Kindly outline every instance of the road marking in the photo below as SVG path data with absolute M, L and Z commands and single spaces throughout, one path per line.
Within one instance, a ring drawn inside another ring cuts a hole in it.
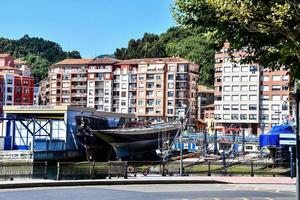
M 280 191 L 281 190 L 276 190 L 275 193 L 279 193 Z
M 248 200 L 248 198 L 241 198 L 241 200 Z
M 275 199 L 269 198 L 264 198 L 267 200 L 273 200 Z
M 219 198 L 214 198 L 214 200 L 222 200 Z
M 239 186 L 236 186 L 233 188 L 238 189 L 242 186 L 237 185 Z

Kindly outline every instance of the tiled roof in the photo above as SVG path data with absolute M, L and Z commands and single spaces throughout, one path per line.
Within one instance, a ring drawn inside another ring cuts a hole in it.
M 10 54 L 4 53 L 2 54 L 0 54 L 0 58 L 4 58 L 10 56 Z
M 9 66 L 0 66 L 0 70 L 16 70 L 21 71 L 19 69 Z
M 96 58 L 91 61 L 90 64 L 112 64 L 123 61 L 121 60 L 116 59 L 109 57 L 105 57 L 101 58 Z
M 26 61 L 23 61 L 19 59 L 15 59 L 14 62 L 14 64 L 25 64 L 23 65 L 27 64 Z
M 214 89 L 212 89 L 206 86 L 202 85 L 198 85 L 198 91 L 204 93 L 214 93 Z
M 94 59 L 67 59 L 63 60 L 59 62 L 54 64 L 55 65 L 81 65 L 88 64 Z
M 167 57 L 163 58 L 147 58 L 135 59 L 131 59 L 125 60 L 119 63 L 120 64 L 138 64 L 142 62 L 149 63 L 147 64 L 164 63 L 191 63 L 191 62 L 182 58 L 176 57 Z

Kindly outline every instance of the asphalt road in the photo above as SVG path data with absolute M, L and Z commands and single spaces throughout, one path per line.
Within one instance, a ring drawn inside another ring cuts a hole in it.
M 22 200 L 26 199 L 31 200 L 57 200 L 61 199 L 66 200 L 80 200 L 84 199 L 89 200 L 113 200 L 117 199 L 120 200 L 124 199 L 129 200 L 151 200 L 155 199 L 164 200 L 205 200 L 209 199 L 218 200 L 228 199 L 233 200 L 237 199 L 244 200 L 289 200 L 296 199 L 295 189 L 295 185 L 256 185 L 234 184 L 196 184 L 190 185 L 186 184 L 182 185 L 178 184 L 170 185 L 156 185 L 126 185 L 104 186 L 69 187 L 49 188 L 38 188 L 16 189 L 10 189 L 0 190 L 0 200 Z

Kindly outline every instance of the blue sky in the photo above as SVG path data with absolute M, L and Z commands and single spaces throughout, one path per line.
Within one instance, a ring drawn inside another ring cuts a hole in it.
M 0 4 L 2 20 L 1 19 L 0 37 L 4 37 L 12 39 L 18 39 L 25 34 L 32 36 L 40 37 L 57 42 L 61 45 L 64 50 L 76 50 L 80 51 L 83 57 L 93 57 L 100 54 L 113 53 L 116 48 L 122 47 L 126 47 L 129 39 L 142 37 L 145 32 L 149 32 L 158 34 L 164 32 L 170 27 L 175 25 L 171 12 L 171 8 L 172 0 L 13 0 L 5 1 L 0 0 Z

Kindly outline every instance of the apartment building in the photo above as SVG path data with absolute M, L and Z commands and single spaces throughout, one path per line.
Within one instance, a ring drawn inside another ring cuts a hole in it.
M 0 111 L 2 114 L 2 105 L 33 105 L 33 98 L 34 78 L 29 76 L 25 76 L 23 75 L 26 63 L 23 62 L 24 68 L 19 68 L 15 65 L 15 61 L 11 55 L 7 54 L 0 54 L 0 107 Z M 26 67 L 26 70 L 29 70 L 29 74 L 31 69 Z
M 87 106 L 90 107 L 95 108 L 100 111 L 111 111 L 112 109 L 112 104 L 113 98 L 112 100 L 113 84 L 113 70 L 114 64 L 118 62 L 118 60 L 107 57 L 103 57 L 105 58 L 97 58 L 91 61 L 88 65 L 88 71 L 87 69 L 88 77 L 88 86 L 87 84 L 88 92 L 88 99 Z
M 119 60 L 105 57 L 94 59 L 67 59 L 53 65 L 49 72 L 49 77 L 40 83 L 41 99 L 44 104 L 61 105 L 59 104 L 77 105 L 90 107 L 94 107 L 98 110 L 125 113 L 135 113 L 140 119 L 159 122 L 163 120 L 168 121 L 176 120 L 185 114 L 191 104 L 190 113 L 195 116 L 197 112 L 196 108 L 196 96 L 198 77 L 198 72 L 199 66 L 181 58 L 151 58 L 143 59 Z
M 289 114 L 288 105 L 288 101 L 283 107 L 283 103 L 287 100 L 289 92 L 287 71 L 283 69 L 276 71 L 271 71 L 255 64 L 242 64 L 239 62 L 241 57 L 247 53 L 243 50 L 232 52 L 233 59 L 230 57 L 228 52 L 229 44 L 226 42 L 221 51 L 215 54 L 215 85 L 214 116 L 216 125 L 216 129 L 226 134 L 234 131 L 240 133 L 243 131 L 247 134 L 251 133 L 256 135 L 259 133 L 267 131 L 274 125 L 279 123 L 281 118 L 286 116 Z
M 53 65 L 52 65 L 49 71 L 49 88 L 50 92 L 49 97 L 49 104 L 54 105 L 74 105 L 86 107 L 87 105 L 87 75 L 88 65 L 93 59 L 66 59 Z

